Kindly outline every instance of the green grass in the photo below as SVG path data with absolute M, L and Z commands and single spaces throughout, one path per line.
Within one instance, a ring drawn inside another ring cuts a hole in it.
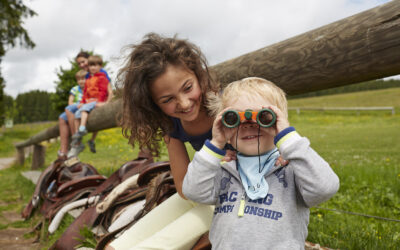
M 22 124 L 14 125 L 13 128 L 3 128 L 5 127 L 0 128 L 0 157 L 12 157 L 15 153 L 14 143 L 21 142 L 27 139 L 31 136 L 47 128 L 54 126 L 57 122 L 41 122 L 43 123 L 27 124 Z
M 356 107 L 378 107 L 391 106 L 395 107 L 396 114 L 400 112 L 400 88 L 392 88 L 388 89 L 384 89 L 341 94 L 326 96 L 313 97 L 298 99 L 289 100 L 288 105 L 290 107 Z M 380 111 L 380 113 L 384 112 L 390 114 L 391 111 Z M 364 111 L 361 113 L 370 113 L 370 111 L 366 112 Z M 352 115 L 356 112 L 352 111 Z
M 330 211 L 323 208 L 340 210 L 400 220 L 400 112 L 393 116 L 387 112 L 363 112 L 357 116 L 352 112 L 317 112 L 313 111 L 303 112 L 299 115 L 291 111 L 289 116 L 291 125 L 295 126 L 300 134 L 310 139 L 312 147 L 329 163 L 340 179 L 340 188 L 337 194 L 318 208 L 311 208 L 308 240 L 335 249 L 400 249 L 400 223 L 339 212 Z M 100 132 L 96 141 L 97 153 L 93 155 L 87 147 L 80 155 L 80 159 L 96 167 L 103 174 L 108 175 L 128 160 L 135 158 L 137 154 L 137 148 L 133 149 L 127 144 L 127 140 L 122 137 L 120 127 Z M 29 199 L 34 187 L 19 174 L 22 170 L 28 170 L 32 159 L 28 158 L 23 166 L 15 166 L 11 169 L 0 171 L 0 212 L 8 210 L 20 211 Z M 382 105 L 378 105 L 367 92 L 321 97 L 320 103 L 312 105 L 320 107 L 324 105 L 323 100 L 334 98 L 329 103 L 339 106 L 393 106 L 400 107 L 399 101 L 400 89 L 390 89 L 394 94 L 388 93 L 382 100 Z M 48 248 L 62 233 L 73 220 L 68 217 L 56 233 L 42 241 L 43 248 Z M 55 160 L 59 146 L 59 142 L 46 145 L 46 166 Z M 32 227 L 41 217 L 37 216 L 27 222 L 17 225 L 8 225 L 0 222 L 0 228 L 15 226 Z M 290 102 L 291 107 L 296 101 L 296 106 L 311 106 L 310 100 L 315 98 L 297 99 Z M 22 133 L 24 129 L 15 126 L 15 134 Z M 347 95 L 352 102 L 337 99 Z M 167 160 L 165 149 L 159 160 Z M 373 92 L 378 96 L 386 90 L 368 91 Z M 362 103 L 363 96 L 369 98 L 368 102 Z M 195 152 L 188 145 L 190 156 Z M 0 149 L 0 154 L 9 155 L 14 152 L 3 153 Z M 15 141 L 12 135 L 8 141 Z M 90 135 L 84 138 L 85 142 L 89 139 Z M 39 125 L 32 125 L 32 130 Z M 390 104 L 385 102 L 389 100 Z
M 312 146 L 331 166 L 340 178 L 341 185 L 339 192 L 330 200 L 319 206 L 325 208 L 341 210 L 400 220 L 400 132 L 399 128 L 400 116 L 383 115 L 379 116 L 367 115 L 354 116 L 342 115 L 311 114 L 307 113 L 299 115 L 291 114 L 291 125 L 295 126 L 300 134 L 309 138 Z M 400 245 L 400 223 L 375 219 L 342 213 L 338 213 L 312 207 L 311 212 L 309 230 L 309 240 L 331 248 L 350 249 L 397 249 Z

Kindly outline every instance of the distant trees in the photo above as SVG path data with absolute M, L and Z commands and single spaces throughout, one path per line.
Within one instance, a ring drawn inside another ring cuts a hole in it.
M 18 95 L 14 101 L 11 96 L 5 95 L 5 100 L 6 118 L 13 118 L 14 123 L 27 123 L 32 122 L 43 121 L 56 120 L 59 114 L 59 112 L 54 109 L 51 102 L 51 97 L 55 93 L 49 93 L 45 91 L 36 90 L 24 93 Z
M 7 49 L 14 48 L 19 40 L 19 45 L 28 48 L 33 48 L 35 45 L 33 41 L 30 38 L 27 32 L 23 27 L 23 18 L 27 18 L 36 15 L 34 11 L 24 5 L 22 0 L 0 0 L 0 66 L 3 57 L 6 53 Z M 1 75 L 1 66 L 0 68 L 0 125 L 4 124 L 5 114 L 5 105 L 4 103 L 5 99 L 3 91 L 5 86 L 5 82 Z

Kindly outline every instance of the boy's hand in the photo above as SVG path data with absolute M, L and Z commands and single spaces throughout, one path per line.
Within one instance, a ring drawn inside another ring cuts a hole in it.
M 228 149 L 227 151 L 226 149 L 226 153 L 222 160 L 222 161 L 229 162 L 237 159 L 236 152 L 237 151 L 233 151 Z
M 267 108 L 271 109 L 276 115 L 276 124 L 272 127 L 270 128 L 275 128 L 276 135 L 280 132 L 286 128 L 290 126 L 288 119 L 285 116 L 280 109 L 276 106 L 271 105 L 267 107 Z
M 105 102 L 97 102 L 95 106 L 97 107 L 101 107 L 101 106 L 105 105 Z
M 289 161 L 285 160 L 280 156 L 279 156 L 276 161 L 274 165 L 277 166 L 285 166 L 289 164 Z
M 214 121 L 212 131 L 212 138 L 210 142 L 215 146 L 221 149 L 223 149 L 226 143 L 233 135 L 235 131 L 235 129 L 225 127 L 222 123 L 222 115 L 225 111 L 229 109 L 228 107 L 221 112 L 217 115 Z

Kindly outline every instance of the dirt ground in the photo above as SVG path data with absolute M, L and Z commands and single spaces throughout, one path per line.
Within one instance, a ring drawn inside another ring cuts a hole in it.
M 9 227 L 0 231 L 0 249 L 10 249 L 27 250 L 34 249 L 32 250 L 40 249 L 39 243 L 34 243 L 34 238 L 27 239 L 23 236 L 32 230 L 28 228 L 15 228 Z M 7 224 L 22 220 L 21 215 L 15 212 L 9 211 L 3 211 L 2 214 L 1 223 Z
M 0 230 L 0 250 L 5 249 L 9 250 L 12 249 L 25 250 L 29 250 L 34 249 L 32 250 L 40 249 L 39 243 L 34 243 L 34 238 L 27 239 L 23 236 L 32 230 L 29 228 L 16 228 L 8 227 L 5 229 Z M 23 220 L 20 214 L 12 211 L 2 211 L 0 218 L 0 223 L 4 225 Z M 0 158 L 0 170 L 10 167 L 16 158 L 12 157 L 10 158 Z M 0 200 L 0 206 L 4 203 Z

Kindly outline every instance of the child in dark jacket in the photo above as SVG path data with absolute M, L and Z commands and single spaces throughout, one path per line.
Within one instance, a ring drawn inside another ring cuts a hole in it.
M 339 187 L 339 179 L 327 163 L 311 147 L 308 139 L 299 135 L 294 127 L 290 127 L 287 112 L 287 103 L 284 92 L 274 84 L 266 80 L 253 77 L 234 82 L 228 85 L 221 96 L 209 101 L 209 107 L 217 115 L 213 125 L 211 141 L 207 140 L 202 149 L 196 153 L 188 168 L 183 184 L 183 195 L 194 201 L 206 204 L 215 204 L 214 216 L 209 235 L 213 249 L 304 249 L 304 243 L 308 232 L 309 208 L 327 200 L 335 194 Z M 229 142 L 237 151 L 237 161 L 221 162 L 224 154 L 223 147 Z M 290 161 L 287 166 L 275 166 L 275 161 L 279 155 Z

